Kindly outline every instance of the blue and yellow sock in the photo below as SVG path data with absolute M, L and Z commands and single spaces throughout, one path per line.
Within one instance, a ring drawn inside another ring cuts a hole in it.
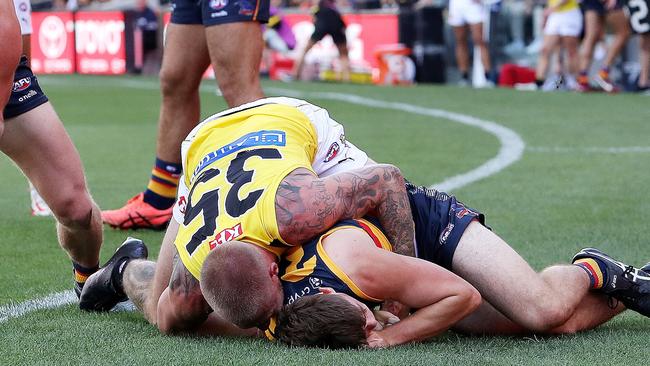
M 590 278 L 590 289 L 599 289 L 603 287 L 607 280 L 607 276 L 606 265 L 600 260 L 592 258 L 583 258 L 575 261 L 573 264 L 585 270 Z
M 172 163 L 156 158 L 155 165 L 152 170 L 152 174 L 146 190 L 144 193 L 144 201 L 157 209 L 162 210 L 168 209 L 174 204 L 175 200 L 178 183 L 182 168 L 180 163 Z

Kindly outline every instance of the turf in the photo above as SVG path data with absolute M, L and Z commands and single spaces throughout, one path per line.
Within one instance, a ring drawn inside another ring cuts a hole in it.
M 639 265 L 649 260 L 647 218 L 650 214 L 650 141 L 650 113 L 647 96 L 522 92 L 507 90 L 475 90 L 450 87 L 424 86 L 397 88 L 327 84 L 286 84 L 265 82 L 268 95 L 280 95 L 283 89 L 303 93 L 307 99 L 328 109 L 333 117 L 345 124 L 347 138 L 368 152 L 375 160 L 397 164 L 408 178 L 419 184 L 432 184 L 477 167 L 498 153 L 499 140 L 481 130 L 447 120 L 315 97 L 311 93 L 332 92 L 353 94 L 380 101 L 399 102 L 462 113 L 498 123 L 517 132 L 527 144 L 522 159 L 500 173 L 454 191 L 466 203 L 487 213 L 488 223 L 537 269 L 558 262 L 565 262 L 583 246 L 597 246 L 623 260 Z M 136 313 L 84 314 L 67 305 L 58 309 L 36 311 L 0 324 L 0 364 L 14 365 L 57 364 L 257 364 L 261 365 L 314 364 L 376 365 L 543 364 L 645 363 L 648 358 L 647 336 L 650 321 L 636 314 L 625 314 L 597 330 L 573 336 L 545 338 L 469 338 L 450 333 L 431 342 L 382 351 L 334 351 L 291 349 L 257 340 L 207 339 L 161 336 Z M 82 157 L 93 196 L 102 208 L 114 208 L 145 187 L 152 163 L 160 98 L 156 80 L 68 76 L 41 78 L 41 82 L 65 124 Z M 52 219 L 29 217 L 29 199 L 25 179 L 7 158 L 0 156 L 1 181 L 0 209 L 0 306 L 20 302 L 71 288 L 71 266 L 64 253 L 58 248 Z M 142 237 L 156 254 L 163 233 L 142 231 L 128 233 L 107 229 L 102 257 L 106 259 L 127 235 Z M 213 82 L 206 82 L 201 91 L 203 117 L 225 108 L 222 99 L 214 94 Z M 606 148 L 637 148 L 637 150 L 613 152 Z

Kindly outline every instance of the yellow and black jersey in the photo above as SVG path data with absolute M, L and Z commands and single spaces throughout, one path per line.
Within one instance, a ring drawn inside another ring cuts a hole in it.
M 225 242 L 235 240 L 248 242 L 262 247 L 280 255 L 288 246 L 280 236 L 275 214 L 275 197 L 278 186 L 289 173 L 298 168 L 313 170 L 311 166 L 318 144 L 315 129 L 306 115 L 293 107 L 281 104 L 269 103 L 214 117 L 205 121 L 189 135 L 182 148 L 182 160 L 184 171 L 183 183 L 189 190 L 184 207 L 183 218 L 175 243 L 182 261 L 189 271 L 199 280 L 201 267 L 210 250 Z
M 345 293 L 357 299 L 372 308 L 384 300 L 375 298 L 366 294 L 333 262 L 323 248 L 322 240 L 334 232 L 343 229 L 353 228 L 365 231 L 372 239 L 377 247 L 387 250 L 392 251 L 392 247 L 385 235 L 380 228 L 378 221 L 372 217 L 367 219 L 343 220 L 338 223 L 328 231 L 310 242 L 299 247 L 294 247 L 285 252 L 280 263 L 280 274 L 284 295 L 284 304 L 290 304 L 304 296 L 318 295 L 321 287 L 328 287 L 333 289 L 337 292 Z M 271 340 L 276 340 L 275 329 L 276 319 L 272 318 L 268 328 L 265 332 L 266 337 Z
M 284 293 L 284 303 L 289 304 L 301 297 L 319 293 L 319 287 L 329 287 L 335 290 L 357 298 L 361 301 L 373 306 L 382 301 L 365 294 L 330 258 L 323 248 L 322 241 L 331 234 L 342 229 L 354 228 L 365 231 L 373 240 L 377 247 L 392 251 L 392 247 L 374 219 L 358 219 L 356 220 L 345 220 L 341 221 L 321 236 L 302 246 L 292 248 L 285 253 L 280 262 L 280 272 Z

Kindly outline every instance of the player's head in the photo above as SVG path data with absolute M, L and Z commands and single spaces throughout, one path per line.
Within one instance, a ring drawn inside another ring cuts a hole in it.
M 257 246 L 243 242 L 233 241 L 217 246 L 206 258 L 201 270 L 201 289 L 206 300 L 218 315 L 242 328 L 259 327 L 265 327 L 271 316 L 278 312 L 282 305 L 282 289 L 278 276 L 278 267 L 275 255 Z
M 279 340 L 289 345 L 337 349 L 342 348 L 357 348 L 366 344 L 368 332 L 379 328 L 371 310 L 364 304 L 345 294 L 337 293 L 330 289 L 322 289 L 323 294 L 301 297 L 291 304 L 285 306 L 277 316 L 276 335 Z

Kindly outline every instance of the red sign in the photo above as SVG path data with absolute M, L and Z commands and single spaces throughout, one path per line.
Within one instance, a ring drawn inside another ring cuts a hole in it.
M 398 43 L 398 20 L 396 14 L 343 14 L 347 26 L 346 30 L 347 42 L 351 63 L 362 64 L 378 67 L 374 52 L 379 46 Z M 296 50 L 302 50 L 310 37 L 314 29 L 312 16 L 305 14 L 285 14 L 284 17 L 292 27 L 297 43 Z M 311 58 L 322 60 L 337 58 L 338 52 L 331 38 L 327 36 L 309 52 L 307 61 Z
M 75 18 L 76 48 L 77 52 L 77 72 L 83 74 L 123 74 L 126 70 L 125 41 L 125 27 L 124 16 L 122 12 L 77 12 Z
M 58 12 L 44 13 L 34 12 L 32 16 L 33 31 L 31 39 L 32 56 L 31 67 L 36 74 L 64 74 L 73 73 L 75 69 L 74 59 L 75 55 L 73 14 L 69 12 Z

